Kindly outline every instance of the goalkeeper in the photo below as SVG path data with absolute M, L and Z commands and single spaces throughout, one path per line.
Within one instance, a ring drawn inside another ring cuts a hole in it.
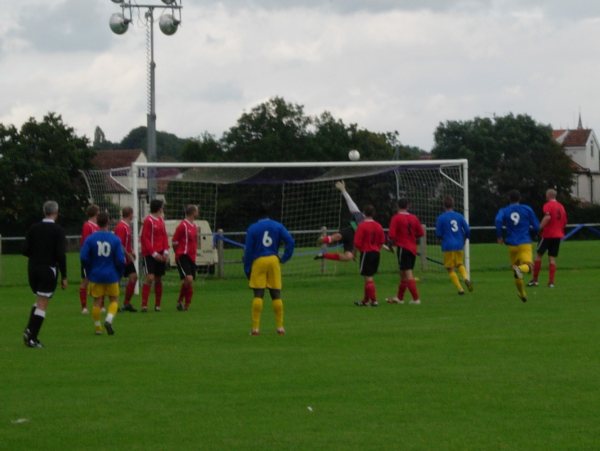
M 315 256 L 315 260 L 324 259 L 342 261 L 350 261 L 354 259 L 354 236 L 357 226 L 366 218 L 360 210 L 349 194 L 346 190 L 344 181 L 336 181 L 335 186 L 341 193 L 345 200 L 352 217 L 349 225 L 341 230 L 330 235 L 326 235 L 319 237 L 318 244 L 327 245 L 339 242 L 341 241 L 343 246 L 343 253 L 321 252 Z

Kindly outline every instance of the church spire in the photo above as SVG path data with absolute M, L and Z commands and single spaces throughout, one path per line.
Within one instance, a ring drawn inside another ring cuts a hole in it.
M 579 116 L 577 129 L 583 129 L 581 116 L 581 112 L 579 112 Z

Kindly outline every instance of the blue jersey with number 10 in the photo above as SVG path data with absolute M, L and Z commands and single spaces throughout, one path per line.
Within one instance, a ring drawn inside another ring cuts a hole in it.
M 293 239 L 285 227 L 280 223 L 268 218 L 264 218 L 250 226 L 247 232 L 245 244 L 244 260 L 244 270 L 249 276 L 253 261 L 260 257 L 278 255 L 280 243 L 284 243 L 285 249 L 283 254 L 280 259 L 283 264 L 292 257 L 295 243 Z
M 443 252 L 454 251 L 463 251 L 465 240 L 470 237 L 470 228 L 462 214 L 451 210 L 442 214 L 437 218 L 436 225 L 436 236 L 442 239 L 441 247 Z
M 87 277 L 92 282 L 105 284 L 114 283 L 119 281 L 125 265 L 125 257 L 121 242 L 119 238 L 111 232 L 101 230 L 93 233 L 87 237 L 80 251 L 80 257 L 86 270 Z
M 532 239 L 530 233 L 532 230 L 537 233 L 539 230 L 539 222 L 532 209 L 527 205 L 515 203 L 500 209 L 495 219 L 496 233 L 498 238 L 502 238 L 502 231 L 503 225 L 506 229 L 506 235 L 504 239 L 506 244 L 514 246 L 527 243 L 531 243 Z

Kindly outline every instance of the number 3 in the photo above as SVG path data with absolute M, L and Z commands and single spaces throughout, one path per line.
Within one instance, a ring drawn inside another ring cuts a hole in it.
M 457 221 L 456 220 L 452 220 L 450 221 L 451 227 L 452 232 L 457 232 L 459 230 Z

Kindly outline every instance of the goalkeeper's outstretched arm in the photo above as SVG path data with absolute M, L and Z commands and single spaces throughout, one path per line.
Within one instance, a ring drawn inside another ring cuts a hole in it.
M 334 186 L 340 191 L 343 196 L 345 200 L 349 210 L 355 219 L 357 223 L 362 221 L 364 218 L 364 216 L 345 188 L 345 181 L 337 181 Z

